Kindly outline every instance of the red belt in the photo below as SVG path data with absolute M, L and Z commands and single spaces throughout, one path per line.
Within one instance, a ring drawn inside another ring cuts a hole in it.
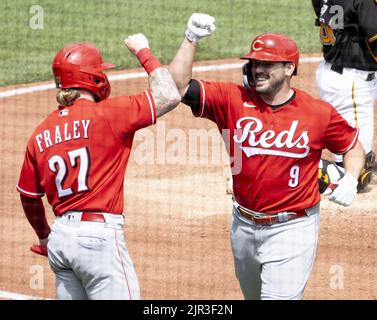
M 304 210 L 298 210 L 294 212 L 286 212 L 284 218 L 284 215 L 280 214 L 271 214 L 263 213 L 259 215 L 252 212 L 240 206 L 237 207 L 237 208 L 240 215 L 255 223 L 255 224 L 266 225 L 272 225 L 278 223 L 284 222 L 295 219 L 301 217 L 307 216 L 306 211 Z
M 81 221 L 101 222 L 103 222 L 104 223 L 106 221 L 104 216 L 102 213 L 92 212 L 82 212 L 81 219 Z

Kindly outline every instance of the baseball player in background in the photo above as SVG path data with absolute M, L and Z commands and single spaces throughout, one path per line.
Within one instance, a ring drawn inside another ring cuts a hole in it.
M 373 151 L 374 129 L 374 105 L 377 93 L 377 81 L 376 77 L 377 65 L 377 0 L 311 0 L 317 17 L 316 23 L 319 27 L 321 40 L 323 47 L 324 60 L 319 65 L 316 72 L 317 86 L 321 99 L 331 104 L 347 121 L 351 126 L 359 128 L 359 139 L 366 153 L 365 165 L 358 180 L 358 191 L 364 191 L 371 180 L 373 163 L 376 159 Z M 334 155 L 335 164 L 343 171 L 344 164 L 341 155 Z
M 25 157 L 17 187 L 25 214 L 40 239 L 39 244 L 31 247 L 32 251 L 48 256 L 50 265 L 56 276 L 57 299 L 140 299 L 140 292 L 137 277 L 125 243 L 123 232 L 123 182 L 135 131 L 155 123 L 157 118 L 173 109 L 181 99 L 176 86 L 168 70 L 164 68 L 150 50 L 147 38 L 142 33 L 127 37 L 125 44 L 131 53 L 135 54 L 149 76 L 150 89 L 135 95 L 110 98 L 110 85 L 104 70 L 115 66 L 103 61 L 100 51 L 93 44 L 79 43 L 66 46 L 57 53 L 52 66 L 58 92 L 57 97 L 59 108 L 46 117 L 37 127 L 28 141 Z M 46 194 L 56 216 L 50 231 L 41 197 Z
M 231 231 L 231 242 L 236 274 L 245 299 L 301 299 L 312 267 L 316 250 L 319 227 L 320 195 L 318 190 L 317 175 L 318 164 L 324 147 L 343 156 L 345 174 L 330 196 L 330 200 L 346 206 L 351 204 L 356 195 L 357 178 L 364 164 L 365 155 L 362 146 L 358 141 L 358 130 L 349 125 L 332 106 L 325 102 L 315 99 L 303 91 L 290 87 L 291 79 L 298 71 L 299 53 L 295 42 L 286 35 L 274 33 L 261 34 L 252 41 L 250 52 L 241 58 L 248 61 L 243 67 L 244 86 L 231 83 L 212 82 L 192 79 L 192 69 L 196 48 L 201 38 L 211 35 L 215 29 L 215 19 L 207 14 L 194 13 L 188 21 L 186 35 L 169 68 L 176 82 L 184 103 L 190 106 L 194 115 L 206 118 L 216 123 L 220 130 L 230 130 L 229 153 L 232 158 L 235 154 L 235 148 L 242 149 L 242 167 L 239 174 L 233 175 L 234 202 Z

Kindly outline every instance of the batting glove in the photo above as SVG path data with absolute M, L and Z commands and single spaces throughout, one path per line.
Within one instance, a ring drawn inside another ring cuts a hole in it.
M 145 48 L 149 48 L 149 44 L 148 40 L 143 33 L 139 33 L 137 34 L 136 34 L 128 36 L 128 38 L 124 40 L 124 42 L 127 47 L 129 51 L 136 55 L 137 55 L 140 50 Z
M 30 249 L 33 252 L 40 255 L 45 256 L 46 256 L 47 258 L 48 254 L 47 246 L 39 245 L 35 245 L 35 244 L 31 246 Z
M 335 189 L 327 188 L 323 195 L 330 195 L 329 200 L 344 206 L 349 206 L 355 198 L 357 193 L 357 188 L 358 182 L 356 178 L 350 173 L 346 173 L 343 178 L 340 179 Z
M 206 37 L 211 35 L 215 32 L 216 28 L 215 23 L 215 18 L 209 15 L 201 13 L 194 13 L 190 18 L 187 24 L 187 28 L 185 34 L 187 39 L 192 43 L 197 44 L 201 38 Z
M 45 239 L 39 239 L 39 245 L 37 245 L 35 244 L 30 247 L 30 250 L 35 253 L 44 256 L 48 256 L 48 252 L 47 248 L 48 238 L 43 238 Z

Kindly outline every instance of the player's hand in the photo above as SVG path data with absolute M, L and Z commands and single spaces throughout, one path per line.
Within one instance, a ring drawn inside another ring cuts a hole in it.
M 44 238 L 46 239 L 39 239 L 39 245 L 37 245 L 35 244 L 30 247 L 30 250 L 35 253 L 44 256 L 48 256 L 47 246 L 48 240 L 48 238 Z
M 137 55 L 140 50 L 144 48 L 148 48 L 149 50 L 149 44 L 148 40 L 143 34 L 139 33 L 138 34 L 130 35 L 126 40 L 125 38 L 124 42 L 129 51 L 134 54 Z
M 215 18 L 207 14 L 199 13 L 194 13 L 190 18 L 187 24 L 187 28 L 185 34 L 187 39 L 192 43 L 197 44 L 201 38 L 206 37 L 211 35 L 215 32 L 216 28 L 215 23 Z
M 346 173 L 343 178 L 339 180 L 337 185 L 332 185 L 336 187 L 334 188 L 328 187 L 322 195 L 330 195 L 329 200 L 344 206 L 349 206 L 355 198 L 357 193 L 357 188 L 358 182 L 356 178 L 350 173 Z

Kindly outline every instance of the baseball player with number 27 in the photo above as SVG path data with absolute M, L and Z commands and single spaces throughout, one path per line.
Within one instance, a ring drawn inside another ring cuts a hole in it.
M 169 67 L 185 104 L 190 106 L 194 115 L 206 118 L 216 123 L 220 131 L 224 129 L 230 130 L 229 154 L 233 157 L 235 148 L 242 148 L 242 171 L 233 177 L 234 200 L 231 239 L 236 274 L 245 299 L 301 299 L 313 264 L 317 243 L 319 227 L 320 196 L 317 181 L 318 163 L 324 148 L 343 155 L 346 173 L 330 196 L 330 200 L 349 206 L 356 196 L 357 179 L 364 164 L 364 151 L 358 140 L 358 130 L 350 126 L 330 104 L 316 99 L 303 92 L 290 86 L 291 79 L 298 71 L 299 53 L 295 42 L 286 35 L 274 33 L 261 34 L 252 41 L 250 52 L 241 58 L 248 61 L 243 67 L 244 86 L 228 83 L 212 82 L 192 79 L 192 66 L 197 45 L 201 38 L 211 35 L 215 29 L 215 19 L 207 14 L 194 13 L 189 20 L 185 38 Z
M 40 239 L 40 244 L 32 246 L 32 251 L 48 256 L 50 265 L 56 276 L 57 299 L 140 299 L 140 292 L 137 277 L 123 236 L 123 182 L 135 131 L 155 123 L 157 118 L 174 108 L 180 101 L 178 90 L 168 70 L 164 68 L 150 50 L 148 41 L 144 35 L 136 34 L 129 37 L 124 41 L 130 52 L 136 55 L 149 76 L 150 89 L 135 95 L 110 98 L 110 85 L 104 70 L 115 66 L 103 62 L 100 52 L 93 44 L 79 43 L 67 46 L 58 52 L 53 62 L 53 70 L 57 87 L 61 89 L 56 96 L 60 107 L 51 113 L 35 130 L 29 140 L 17 188 L 21 195 L 21 200 L 26 216 Z M 56 216 L 50 231 L 41 197 L 46 194 Z

